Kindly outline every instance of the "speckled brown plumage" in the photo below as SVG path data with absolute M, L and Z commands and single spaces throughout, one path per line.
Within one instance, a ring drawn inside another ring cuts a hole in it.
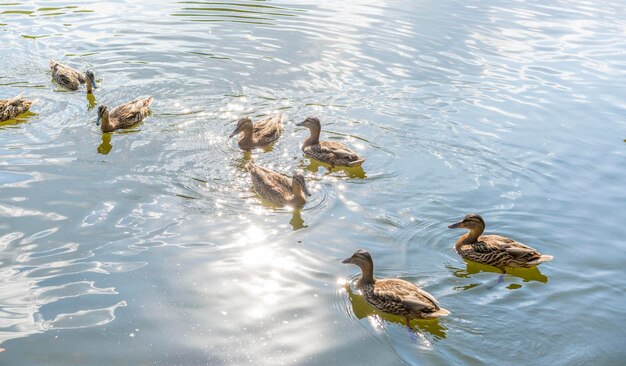
M 66 65 L 61 64 L 53 60 L 49 60 L 49 64 L 52 74 L 53 79 L 60 85 L 69 90 L 76 91 L 82 83 L 87 85 L 88 94 L 92 92 L 92 88 L 96 81 L 93 78 L 93 74 L 89 71 L 85 73 L 80 72 Z
M 33 102 L 19 95 L 13 98 L 5 100 L 0 100 L 0 122 L 12 119 L 25 112 L 28 111 Z
M 231 137 L 241 133 L 241 135 L 238 141 L 238 146 L 243 150 L 249 151 L 255 148 L 263 147 L 275 142 L 279 139 L 283 131 L 283 121 L 284 117 L 282 113 L 257 121 L 254 125 L 250 118 L 243 118 L 239 120 L 236 128 L 230 136 Z
M 103 105 L 99 106 L 98 111 L 98 120 L 101 121 L 101 128 L 103 132 L 111 132 L 120 129 L 128 128 L 142 121 L 149 113 L 149 107 L 153 100 L 152 96 L 147 98 L 140 98 L 124 104 L 117 107 L 110 112 L 108 111 L 108 107 Z
M 349 258 L 342 261 L 342 263 L 349 263 L 357 265 L 361 268 L 362 274 L 357 281 L 356 286 L 362 293 L 365 299 L 370 305 L 379 310 L 387 313 L 406 317 L 408 325 L 409 320 L 415 318 L 428 319 L 432 319 L 450 314 L 448 310 L 441 308 L 435 298 L 431 295 L 410 282 L 400 279 L 376 279 L 373 275 L 373 261 L 370 254 L 364 250 L 358 250 Z
M 323 141 L 319 141 L 321 130 L 321 124 L 318 118 L 310 117 L 297 125 L 309 128 L 310 136 L 305 140 L 301 148 L 304 154 L 309 157 L 334 166 L 360 167 L 365 160 L 344 144 L 339 142 Z
M 511 267 L 523 267 L 528 268 L 553 259 L 551 255 L 543 255 L 536 250 L 512 239 L 496 235 L 481 235 L 485 227 L 484 221 L 480 215 L 473 214 L 465 216 L 463 220 L 448 227 L 453 228 L 465 228 L 470 230 L 466 235 L 461 236 L 455 245 L 455 251 L 462 257 L 476 262 L 493 266 L 500 268 Z
M 303 206 L 306 202 L 306 197 L 310 195 L 303 176 L 299 173 L 294 173 L 292 179 L 286 176 L 270 169 L 258 166 L 250 161 L 246 166 L 249 170 L 254 187 L 257 193 L 264 198 L 273 203 L 278 205 Z

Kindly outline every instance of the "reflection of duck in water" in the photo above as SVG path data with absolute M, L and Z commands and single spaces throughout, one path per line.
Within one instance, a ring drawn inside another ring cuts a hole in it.
M 455 251 L 462 257 L 480 263 L 489 265 L 503 269 L 506 267 L 521 267 L 528 268 L 536 266 L 544 262 L 551 261 L 554 256 L 547 255 L 543 255 L 534 249 L 523 244 L 502 236 L 494 235 L 481 235 L 485 228 L 485 223 L 481 216 L 476 214 L 466 215 L 463 220 L 455 224 L 449 225 L 449 228 L 464 228 L 470 230 L 467 234 L 461 236 L 455 245 Z
M 461 278 L 472 278 L 472 276 L 483 272 L 487 272 L 496 273 L 502 275 L 502 270 L 496 267 L 482 264 L 467 259 L 463 261 L 467 264 L 465 268 L 458 268 L 451 265 L 446 266 L 454 276 Z M 521 278 L 523 282 L 537 281 L 546 284 L 548 281 L 548 277 L 540 272 L 537 267 L 525 268 L 519 267 L 517 268 L 507 268 L 506 273 L 511 276 Z M 455 287 L 455 290 L 468 290 L 481 285 L 483 283 L 477 282 Z M 507 287 L 512 290 L 522 287 L 522 285 L 518 283 L 512 283 Z M 496 282 L 487 286 L 489 289 L 503 280 L 501 277 Z
M 257 193 L 261 196 L 274 204 L 283 206 L 287 205 L 295 207 L 302 207 L 306 202 L 307 196 L 311 196 L 306 185 L 303 175 L 299 173 L 294 173 L 291 179 L 284 175 L 269 169 L 255 165 L 252 161 L 246 165 L 250 173 L 253 184 Z
M 98 117 L 97 124 L 101 124 L 102 132 L 111 132 L 120 129 L 128 128 L 142 121 L 149 113 L 149 107 L 153 100 L 152 96 L 147 98 L 140 98 L 130 102 L 126 103 L 115 108 L 110 113 L 107 106 L 101 104 L 98 108 Z
M 21 94 L 17 96 L 10 99 L 4 100 L 0 100 L 0 122 L 12 119 L 29 110 L 33 102 L 25 98 Z
M 80 84 L 86 84 L 88 94 L 92 94 L 93 89 L 97 88 L 95 80 L 95 75 L 90 69 L 84 73 L 82 73 L 68 66 L 59 63 L 51 59 L 49 63 L 52 73 L 53 79 L 60 85 L 69 90 L 73 91 L 78 90 Z
M 301 212 L 300 208 L 295 208 L 293 211 L 291 220 L 289 222 L 293 229 L 293 231 L 296 231 L 309 226 L 305 225 L 304 226 L 304 221 L 302 218 Z
M 360 167 L 365 160 L 344 144 L 339 142 L 323 141 L 319 141 L 321 130 L 321 124 L 319 119 L 315 117 L 309 117 L 304 121 L 296 125 L 305 127 L 310 130 L 310 135 L 304 142 L 301 148 L 305 155 L 309 157 L 331 165 L 331 167 L 337 166 L 356 167 Z
M 251 119 L 246 117 L 239 120 L 235 129 L 228 138 L 230 138 L 238 134 L 243 133 L 238 142 L 239 147 L 243 150 L 248 151 L 257 148 L 269 145 L 278 140 L 283 131 L 283 113 L 276 114 L 277 115 L 263 119 L 254 124 Z
M 356 287 L 362 292 L 365 299 L 369 304 L 378 310 L 387 313 L 401 316 L 405 318 L 407 326 L 410 326 L 410 320 L 415 318 L 422 319 L 435 319 L 439 317 L 449 315 L 449 311 L 440 307 L 433 296 L 409 282 L 401 279 L 375 279 L 373 273 L 373 261 L 371 256 L 366 250 L 358 250 L 350 257 L 341 262 L 358 265 L 361 269 L 362 273 L 356 283 Z

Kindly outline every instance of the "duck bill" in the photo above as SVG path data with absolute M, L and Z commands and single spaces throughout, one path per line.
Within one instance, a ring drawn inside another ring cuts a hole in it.
M 101 117 L 102 116 L 98 115 L 96 123 L 98 126 L 101 124 Z
M 461 227 L 462 223 L 462 222 L 463 221 L 459 222 L 449 225 L 448 228 L 453 229 L 457 228 L 461 228 L 462 226 Z
M 229 135 L 229 138 L 231 138 L 239 133 L 239 131 L 240 130 L 236 129 Z
M 312 196 L 311 195 L 311 194 L 308 189 L 306 185 L 303 185 L 302 188 L 303 193 L 308 197 Z
M 350 264 L 351 262 L 351 257 L 349 258 L 347 258 L 341 261 L 341 263 L 346 264 Z
M 296 122 L 296 126 L 304 126 L 304 120 L 303 122 L 297 123 Z
M 97 89 L 98 87 L 94 80 L 90 80 L 91 84 L 93 89 Z

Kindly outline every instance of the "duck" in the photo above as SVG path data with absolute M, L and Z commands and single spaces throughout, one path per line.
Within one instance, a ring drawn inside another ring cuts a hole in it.
M 28 111 L 32 104 L 32 101 L 25 98 L 21 94 L 10 99 L 0 100 L 0 122 L 12 119 L 25 112 Z
M 497 235 L 481 235 L 485 228 L 485 222 L 481 216 L 477 214 L 468 214 L 461 221 L 447 226 L 451 229 L 460 228 L 468 229 L 470 231 L 459 238 L 454 247 L 455 251 L 463 258 L 476 262 L 497 267 L 503 271 L 505 267 L 515 267 L 530 268 L 552 260 L 554 256 L 542 254 L 533 248 L 506 237 Z
M 102 126 L 101 127 L 102 132 L 112 132 L 116 130 L 128 128 L 142 121 L 149 113 L 149 107 L 153 101 L 153 97 L 144 98 L 139 98 L 130 102 L 120 105 L 109 112 L 109 108 L 105 105 L 100 105 L 98 108 L 98 115 L 97 124 Z
M 241 133 L 242 134 L 238 141 L 238 146 L 245 151 L 249 151 L 255 148 L 260 148 L 271 144 L 279 139 L 283 131 L 283 113 L 277 114 L 258 121 L 254 124 L 250 118 L 246 117 L 239 119 L 236 127 L 229 137 L 230 138 Z
M 321 130 L 321 125 L 320 120 L 316 117 L 308 117 L 302 122 L 296 125 L 308 128 L 310 132 L 310 136 L 305 140 L 301 148 L 304 154 L 309 157 L 331 165 L 331 167 L 337 166 L 356 167 L 360 167 L 366 159 L 362 158 L 355 152 L 342 143 L 338 142 L 324 141 L 319 141 Z
M 271 202 L 278 205 L 283 206 L 302 207 L 311 195 L 307 187 L 304 177 L 301 173 L 294 173 L 291 178 L 270 169 L 255 165 L 252 161 L 245 165 L 250 174 L 255 191 L 261 196 Z
M 95 80 L 95 76 L 92 70 L 87 70 L 84 74 L 70 67 L 50 59 L 49 63 L 53 79 L 60 85 L 71 91 L 78 90 L 80 84 L 86 84 L 88 94 L 93 94 L 93 89 L 97 88 Z
M 376 309 L 383 312 L 404 317 L 406 321 L 408 327 L 412 319 L 434 319 L 449 315 L 450 311 L 440 307 L 437 301 L 432 295 L 416 286 L 412 283 L 401 279 L 395 278 L 378 279 L 374 277 L 374 267 L 373 260 L 369 252 L 360 248 L 352 256 L 341 261 L 340 263 L 357 265 L 361 270 L 361 274 L 356 283 L 356 288 L 361 291 L 367 303 L 368 303 Z

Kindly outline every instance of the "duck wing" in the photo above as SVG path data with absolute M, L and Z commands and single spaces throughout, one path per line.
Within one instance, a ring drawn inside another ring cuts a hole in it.
M 277 140 L 283 132 L 283 115 L 281 112 L 280 114 L 263 119 L 255 123 L 253 132 L 254 130 L 255 137 L 259 145 L 266 145 Z
M 319 145 L 319 152 L 328 155 L 332 154 L 335 158 L 340 159 L 346 159 L 349 161 L 356 161 L 360 159 L 357 153 L 352 150 L 342 143 L 338 142 L 326 141 L 322 141 Z
M 384 279 L 382 280 L 377 280 L 374 287 L 374 294 L 385 301 L 401 304 L 410 312 L 421 313 L 426 313 L 435 311 L 439 309 L 438 303 L 434 297 L 425 291 L 422 290 L 410 282 L 399 279 Z
M 124 104 L 117 107 L 110 112 L 109 117 L 111 120 L 115 120 L 118 127 L 115 128 L 127 128 L 143 120 L 149 114 L 149 107 L 153 100 L 152 96 L 147 98 L 140 98 Z

